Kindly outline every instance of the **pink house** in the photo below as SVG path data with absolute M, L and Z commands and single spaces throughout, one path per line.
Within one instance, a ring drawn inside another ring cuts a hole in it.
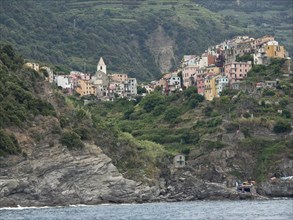
M 198 90 L 198 94 L 204 95 L 205 89 L 204 78 L 205 80 L 206 73 L 203 72 L 201 73 L 196 74 L 196 85 Z
M 196 74 L 198 69 L 199 68 L 193 65 L 191 66 L 187 66 L 183 68 L 182 73 L 183 85 L 187 88 L 193 85 L 194 83 L 194 77 Z
M 73 88 L 76 88 L 78 85 L 78 80 L 85 80 L 87 81 L 91 79 L 91 75 L 89 74 L 84 73 L 76 71 L 71 71 L 70 73 L 71 79 L 72 77 Z
M 228 78 L 231 83 L 238 81 L 240 81 L 247 77 L 247 74 L 250 69 L 251 69 L 252 65 L 250 61 L 248 62 L 234 62 L 226 64 L 225 65 L 225 74 Z

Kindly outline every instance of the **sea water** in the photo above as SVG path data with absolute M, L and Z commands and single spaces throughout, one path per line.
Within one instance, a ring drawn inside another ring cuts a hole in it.
M 72 220 L 77 219 L 92 220 L 90 219 L 107 220 L 186 220 L 201 219 L 205 220 L 212 219 L 219 220 L 223 219 L 234 220 L 265 220 L 293 220 L 293 199 L 279 200 L 254 201 L 203 201 L 185 202 L 163 203 L 128 204 L 122 204 L 118 205 L 114 204 L 96 205 L 88 206 L 82 205 L 62 207 L 47 207 L 37 208 L 31 207 L 1 208 L 0 211 L 0 220 L 13 220 L 24 219 L 33 220 L 52 219 L 61 220 L 68 219 Z

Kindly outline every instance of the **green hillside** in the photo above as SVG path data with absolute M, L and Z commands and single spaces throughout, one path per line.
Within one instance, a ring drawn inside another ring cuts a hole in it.
M 13 0 L 9 1 L 0 1 L 0 41 L 11 44 L 28 59 L 64 66 L 73 69 L 94 72 L 99 57 L 103 56 L 110 71 L 122 71 L 143 81 L 158 78 L 162 72 L 177 65 L 183 54 L 200 54 L 209 46 L 240 34 L 249 34 L 256 36 L 273 33 L 292 50 L 291 40 L 293 33 L 287 30 L 292 23 L 292 11 L 284 4 L 279 4 L 275 1 L 271 2 L 274 11 L 263 11 L 262 20 L 258 24 L 254 18 L 256 12 L 251 13 L 245 12 L 246 8 L 241 8 L 236 12 L 234 7 L 220 7 L 221 11 L 216 11 L 208 5 L 223 6 L 223 1 L 216 1 L 211 4 L 204 4 L 205 1 L 192 1 L 188 0 L 176 1 L 165 0 L 155 1 L 118 1 L 71 0 L 49 1 L 40 1 L 30 0 L 22 1 Z M 270 25 L 272 20 L 282 24 L 274 33 L 270 28 L 263 27 L 265 23 Z M 230 9 L 238 15 L 228 15 Z M 274 18 L 269 17 L 273 12 Z M 286 19 L 282 16 L 286 12 Z M 247 13 L 251 17 L 246 17 Z

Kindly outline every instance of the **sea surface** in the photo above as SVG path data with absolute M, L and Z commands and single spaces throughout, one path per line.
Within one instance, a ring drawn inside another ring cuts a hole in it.
M 61 220 L 68 219 L 72 220 L 77 219 L 89 220 L 93 219 L 106 220 L 190 220 L 194 219 L 213 220 L 211 219 L 219 220 L 223 219 L 240 220 L 265 220 L 286 220 L 293 220 L 293 199 L 288 199 L 284 200 L 250 201 L 202 201 L 186 202 L 164 203 L 130 204 L 123 204 L 117 205 L 111 204 L 87 206 L 83 205 L 62 207 L 48 207 L 36 208 L 32 207 L 2 208 L 0 210 L 0 220 L 11 220 L 26 219 L 33 220 L 52 219 Z

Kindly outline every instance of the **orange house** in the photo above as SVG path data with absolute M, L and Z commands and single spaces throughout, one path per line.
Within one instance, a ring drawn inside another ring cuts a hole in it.
M 90 95 L 96 95 L 97 93 L 96 88 L 90 80 L 78 80 L 78 85 L 76 89 L 76 92 L 80 94 L 81 96 Z

